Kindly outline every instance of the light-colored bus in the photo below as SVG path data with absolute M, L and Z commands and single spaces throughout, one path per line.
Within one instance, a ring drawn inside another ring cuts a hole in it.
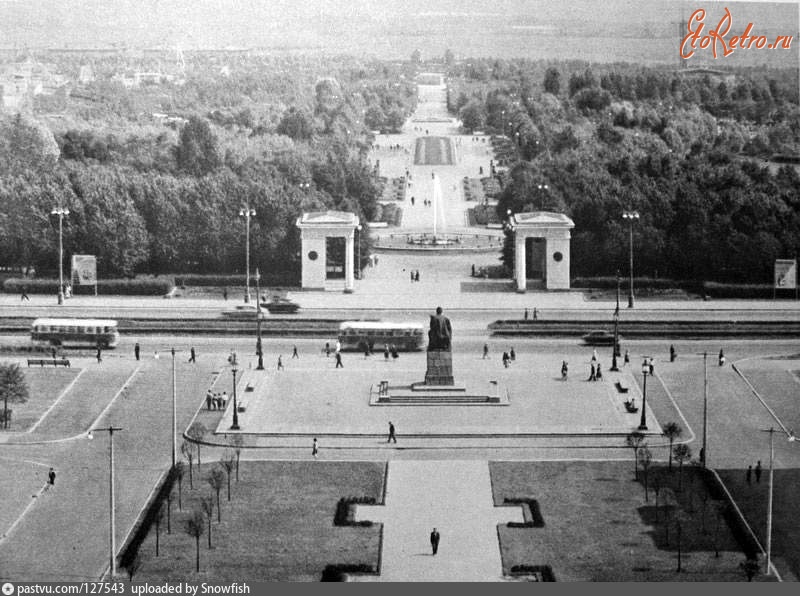
M 31 338 L 34 344 L 41 345 L 66 346 L 86 346 L 108 348 L 116 347 L 119 337 L 117 320 L 95 319 L 38 318 L 32 323 L 31 332 Z
M 422 324 L 412 323 L 370 322 L 360 321 L 347 321 L 340 324 L 339 334 L 338 338 L 344 350 L 355 350 L 363 352 L 368 347 L 370 351 L 383 349 L 385 345 L 394 346 L 400 351 L 417 351 L 424 348 L 426 341 L 426 333 Z

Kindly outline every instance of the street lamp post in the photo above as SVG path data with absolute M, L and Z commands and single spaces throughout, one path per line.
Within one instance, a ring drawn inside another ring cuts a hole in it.
M 633 264 L 633 221 L 637 220 L 641 217 L 637 211 L 624 211 L 622 215 L 623 219 L 627 219 L 629 223 L 629 267 L 630 283 L 628 304 L 628 308 L 634 308 L 634 294 L 633 287 L 634 283 Z
M 58 215 L 59 219 L 59 277 L 58 300 L 58 304 L 62 305 L 64 301 L 63 261 L 63 217 L 69 215 L 69 209 L 58 206 L 51 211 L 51 215 Z
M 768 429 L 762 429 L 762 432 L 767 432 L 770 436 L 769 482 L 768 493 L 767 530 L 766 561 L 765 574 L 769 576 L 771 564 L 771 547 L 772 531 L 773 509 L 773 489 L 774 451 L 774 434 L 776 431 L 773 426 Z M 794 443 L 797 439 L 789 430 L 787 440 Z
M 358 279 L 361 280 L 362 276 L 362 270 L 360 256 L 360 246 L 361 234 L 362 226 L 359 224 L 356 229 L 358 230 L 359 234 L 358 233 L 357 252 L 357 265 Z
M 257 267 L 255 275 L 257 294 L 256 298 L 257 302 L 256 317 L 257 315 L 257 347 L 256 345 L 258 360 L 257 370 L 264 370 L 262 344 L 261 321 L 261 313 L 260 284 L 260 275 L 259 270 Z
M 238 422 L 238 408 L 236 386 L 237 363 L 236 361 L 235 352 L 233 353 L 232 364 L 233 386 L 233 417 L 232 424 L 230 428 L 232 430 L 241 430 Z
M 646 423 L 646 382 L 647 376 L 649 372 L 649 366 L 648 357 L 644 357 L 642 365 L 643 384 L 643 388 L 642 411 L 639 425 L 638 430 L 648 430 Z
M 701 463 L 703 467 L 707 467 L 708 454 L 707 447 L 708 423 L 708 386 L 707 363 L 707 352 L 703 352 L 704 374 L 704 387 L 703 410 L 703 439 L 701 459 Z
M 249 303 L 250 299 L 249 272 L 249 240 L 250 218 L 256 215 L 256 211 L 248 206 L 240 210 L 239 215 L 246 218 L 246 291 L 244 299 L 245 303 Z
M 617 282 L 616 305 L 614 316 L 614 337 L 612 351 L 612 364 L 610 370 L 613 371 L 619 371 L 617 360 L 619 343 L 618 334 L 619 306 L 620 307 L 619 301 L 620 295 L 620 275 L 618 270 L 617 272 L 616 278 Z
M 98 428 L 90 430 L 88 436 L 89 440 L 93 438 L 92 432 L 109 432 L 109 513 L 110 517 L 109 546 L 110 572 L 111 578 L 115 577 L 117 572 L 115 551 L 116 553 L 115 526 L 115 487 L 114 482 L 115 478 L 114 469 L 114 453 L 113 438 L 114 432 L 124 430 L 120 427 L 109 426 L 106 428 Z

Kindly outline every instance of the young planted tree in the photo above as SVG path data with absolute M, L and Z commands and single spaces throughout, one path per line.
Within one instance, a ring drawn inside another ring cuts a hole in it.
M 679 465 L 679 490 L 682 490 L 682 470 L 684 462 L 686 462 L 690 460 L 692 454 L 689 446 L 685 444 L 679 444 L 674 447 L 673 454 L 675 459 Z
M 215 467 L 209 473 L 207 477 L 207 482 L 216 493 L 217 505 L 218 522 L 221 522 L 220 503 L 220 492 L 224 482 L 224 475 L 223 471 Z
M 663 428 L 663 435 L 669 439 L 669 458 L 668 469 L 672 471 L 673 447 L 674 442 L 682 433 L 682 428 L 675 422 L 668 422 Z
M 186 434 L 196 445 L 198 467 L 201 467 L 201 459 L 200 452 L 201 442 L 207 432 L 207 429 L 203 423 L 196 421 L 187 429 Z
M 241 452 L 243 447 L 244 443 L 243 437 L 238 434 L 231 437 L 230 442 L 230 446 L 232 447 L 235 454 L 236 462 L 236 481 L 239 482 L 239 468 Z
M 166 496 L 166 507 L 162 508 L 161 515 L 163 516 L 164 512 L 164 508 L 166 510 L 167 528 L 167 533 L 171 535 L 171 504 L 174 499 L 174 494 L 171 489 Z
M 184 531 L 195 539 L 196 547 L 196 572 L 200 572 L 199 544 L 200 538 L 204 532 L 205 528 L 205 521 L 203 512 L 199 510 L 195 509 L 185 522 Z
M 626 445 L 632 448 L 634 452 L 635 478 L 638 482 L 638 450 L 644 445 L 645 435 L 638 431 L 632 431 L 626 438 Z
M 184 440 L 181 446 L 181 452 L 187 460 L 189 464 L 189 473 L 190 489 L 194 488 L 193 487 L 193 468 L 194 450 L 194 446 L 188 441 Z
M 202 497 L 200 501 L 202 509 L 208 523 L 208 548 L 212 549 L 212 523 L 214 507 L 214 503 L 213 496 L 207 496 Z
M 175 477 L 177 481 L 178 485 L 178 490 L 177 495 L 179 511 L 183 510 L 182 509 L 182 484 L 183 478 L 185 471 L 184 465 L 182 461 L 177 461 L 174 468 L 175 472 Z
M 644 482 L 645 498 L 646 502 L 649 502 L 648 493 L 648 473 L 652 460 L 652 453 L 646 445 L 642 445 L 638 451 L 638 461 L 642 469 Z
M 12 412 L 8 407 L 8 403 L 22 403 L 26 402 L 29 396 L 29 389 L 23 372 L 18 364 L 13 363 L 11 364 L 0 364 L 0 395 L 3 401 L 3 409 L 0 413 L 2 416 L 3 429 L 8 429 L 8 425 Z
M 227 479 L 227 500 L 230 501 L 231 497 L 231 476 L 236 464 L 236 458 L 234 454 L 228 451 L 226 451 L 223 455 L 220 461 L 220 464 L 226 473 Z
M 129 582 L 132 582 L 133 577 L 142 565 L 142 560 L 138 550 L 128 562 L 126 566 L 126 570 L 128 571 Z
M 160 529 L 161 523 L 164 518 L 165 514 L 165 508 L 163 503 L 158 509 L 154 517 L 155 528 L 156 530 L 155 553 L 158 558 L 159 555 L 160 533 Z

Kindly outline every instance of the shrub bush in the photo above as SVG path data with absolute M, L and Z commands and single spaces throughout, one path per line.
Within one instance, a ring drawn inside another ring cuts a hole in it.
M 353 526 L 370 527 L 373 525 L 371 521 L 366 520 L 357 522 L 353 520 L 353 512 L 352 505 L 357 504 L 363 504 L 374 505 L 376 501 L 374 497 L 343 497 L 338 500 L 334 520 L 334 526 Z
M 200 287 L 213 286 L 220 287 L 229 286 L 233 287 L 238 286 L 244 286 L 246 283 L 246 274 L 230 274 L 226 275 L 212 274 L 203 275 L 197 274 L 187 274 L 185 275 L 176 275 L 175 280 L 175 284 L 180 287 L 187 286 L 196 286 Z M 265 274 L 261 273 L 260 284 L 265 287 L 272 286 L 295 286 L 299 285 L 299 273 L 292 271 L 284 272 L 273 272 Z M 254 286 L 254 278 L 251 272 L 251 286 Z
M 548 565 L 516 565 L 511 567 L 510 572 L 517 575 L 530 575 L 534 574 L 541 577 L 543 582 L 555 582 L 556 580 L 551 567 Z
M 332 564 L 326 566 L 322 572 L 321 581 L 324 582 L 343 582 L 345 579 L 345 575 L 349 573 L 363 573 L 376 574 L 377 572 L 373 566 L 366 564 Z
M 537 500 L 530 498 L 505 498 L 503 503 L 527 505 L 527 509 L 523 507 L 525 522 L 508 522 L 506 527 L 513 528 L 529 528 L 534 527 L 539 528 L 544 527 L 545 523 L 541 513 L 539 505 Z
M 776 298 L 787 298 L 794 299 L 796 292 L 789 290 L 781 290 L 776 292 L 771 284 L 734 284 L 711 282 L 705 282 L 703 285 L 703 292 L 710 297 L 715 298 L 746 299 L 772 299 L 774 294 Z
M 97 290 L 98 294 L 107 295 L 143 295 L 162 296 L 170 292 L 174 286 L 172 278 L 164 277 L 157 278 L 109 279 L 98 281 Z M 58 280 L 44 279 L 28 279 L 12 278 L 3 282 L 3 293 L 21 293 L 24 288 L 28 294 L 58 294 Z M 76 294 L 86 294 L 95 292 L 92 286 L 74 286 L 72 291 Z

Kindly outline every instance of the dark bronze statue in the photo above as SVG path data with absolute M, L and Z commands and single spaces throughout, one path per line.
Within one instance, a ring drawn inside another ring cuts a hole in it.
M 447 317 L 442 314 L 442 308 L 437 306 L 436 315 L 431 315 L 430 320 L 429 341 L 427 351 L 434 351 L 441 350 L 451 352 L 451 347 L 452 329 L 450 321 Z

